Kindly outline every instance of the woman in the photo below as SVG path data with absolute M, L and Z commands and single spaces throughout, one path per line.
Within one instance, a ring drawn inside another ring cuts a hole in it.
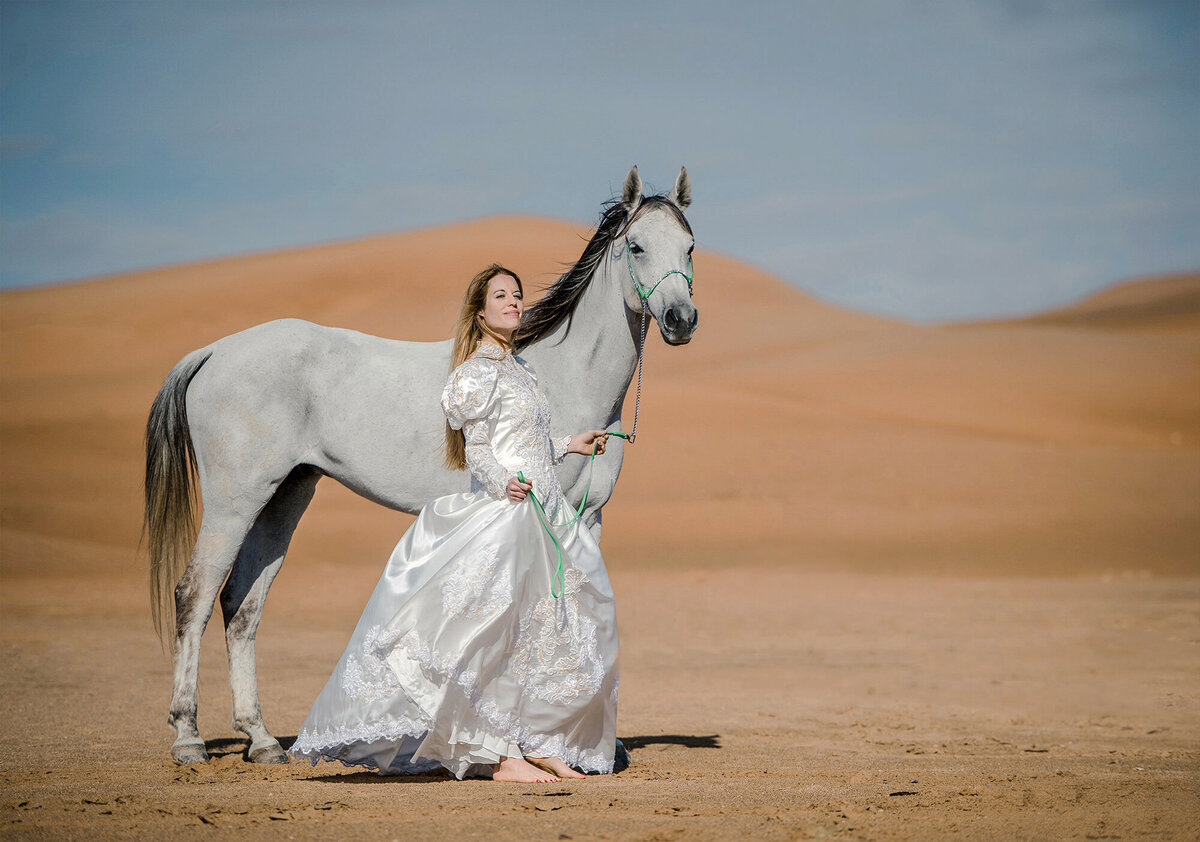
M 608 433 L 599 429 L 557 438 L 550 435 L 549 405 L 527 363 L 512 354 L 512 341 L 523 312 L 523 287 L 515 274 L 495 264 L 471 280 L 456 331 L 451 374 L 440 401 L 446 417 L 446 466 L 471 471 L 471 491 L 437 498 L 426 505 L 395 548 L 343 654 L 288 753 L 297 758 L 337 760 L 387 773 L 424 772 L 443 766 L 460 779 L 468 775 L 526 783 L 585 777 L 578 770 L 611 773 L 614 755 L 618 644 L 613 595 L 597 543 L 578 519 L 563 527 L 571 513 L 552 468 L 570 454 L 603 454 Z M 542 505 L 562 553 L 542 522 L 530 491 Z

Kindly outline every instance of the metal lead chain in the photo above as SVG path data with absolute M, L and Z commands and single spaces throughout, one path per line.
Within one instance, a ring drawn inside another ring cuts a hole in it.
M 642 307 L 641 332 L 638 357 L 638 378 L 635 405 L 635 416 L 632 430 L 628 437 L 630 444 L 634 442 L 637 428 L 642 384 L 642 375 L 644 360 L 644 352 L 647 323 L 647 308 L 646 299 L 642 298 Z

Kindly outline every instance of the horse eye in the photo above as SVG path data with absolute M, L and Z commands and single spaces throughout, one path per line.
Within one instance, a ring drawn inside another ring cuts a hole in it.
M 633 254 L 639 254 L 643 253 L 644 249 L 640 246 L 634 243 L 630 243 L 630 248 Z

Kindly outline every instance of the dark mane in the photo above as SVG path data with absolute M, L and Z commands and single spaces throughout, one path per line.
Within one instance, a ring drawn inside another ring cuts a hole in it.
M 624 235 L 629 226 L 647 211 L 656 208 L 667 209 L 688 233 L 692 233 L 690 226 L 679 207 L 667 197 L 659 195 L 645 197 L 631 217 L 627 206 L 619 200 L 608 201 L 602 211 L 599 225 L 576 263 L 555 281 L 537 303 L 526 310 L 514 341 L 514 350 L 519 351 L 534 342 L 547 336 L 566 318 L 569 331 L 577 305 L 609 246 Z

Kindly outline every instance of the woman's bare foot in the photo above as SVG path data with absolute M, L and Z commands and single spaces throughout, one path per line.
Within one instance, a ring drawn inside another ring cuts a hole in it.
M 526 758 L 530 763 L 563 778 L 585 778 L 586 775 L 573 769 L 557 756 L 543 758 L 533 757 Z
M 561 779 L 533 765 L 521 757 L 505 757 L 494 767 L 492 780 L 518 782 L 555 782 Z

